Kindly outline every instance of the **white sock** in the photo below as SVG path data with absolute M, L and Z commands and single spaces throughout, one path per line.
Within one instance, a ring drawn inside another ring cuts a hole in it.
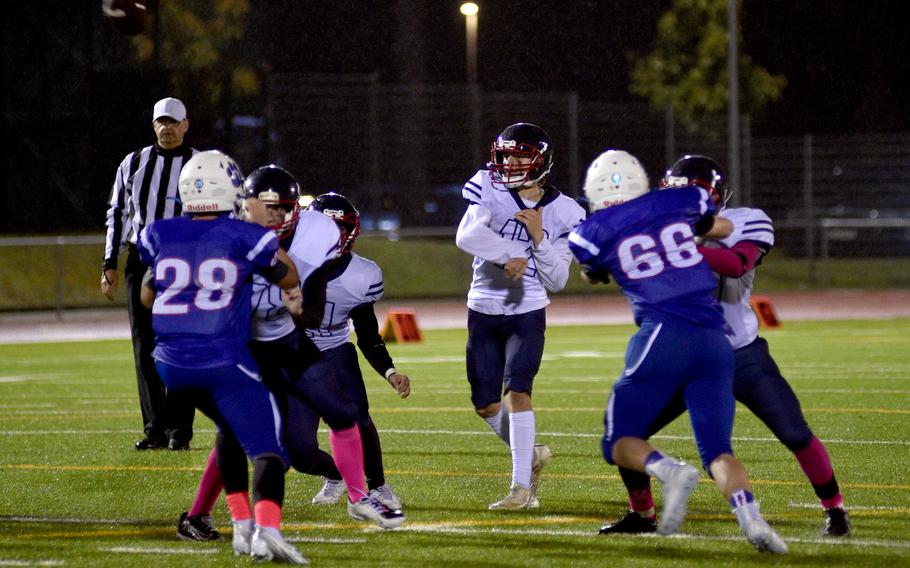
M 733 512 L 740 526 L 744 531 L 746 525 L 749 521 L 757 519 L 762 520 L 762 518 L 757 501 L 752 501 L 754 502 L 745 503 L 733 509 Z
M 530 487 L 531 472 L 533 459 L 533 452 L 536 436 L 535 416 L 533 411 L 510 412 L 510 430 L 512 461 L 512 483 L 521 485 L 526 488 Z
M 659 460 L 646 464 L 645 468 L 645 472 L 663 482 L 667 479 L 672 471 L 681 464 L 677 461 L 671 458 L 665 456 Z
M 506 406 L 504 404 L 500 406 L 499 413 L 490 417 L 485 417 L 484 419 L 496 435 L 500 437 L 508 447 L 510 444 L 510 425 L 509 414 L 506 410 Z

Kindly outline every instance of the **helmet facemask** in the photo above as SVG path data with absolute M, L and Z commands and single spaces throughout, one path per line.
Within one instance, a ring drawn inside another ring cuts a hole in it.
M 518 190 L 533 186 L 542 180 L 550 170 L 545 168 L 544 156 L 539 149 L 532 145 L 523 143 L 516 144 L 511 141 L 502 141 L 496 140 L 491 150 L 491 160 L 489 167 L 494 184 L 500 185 L 510 190 Z

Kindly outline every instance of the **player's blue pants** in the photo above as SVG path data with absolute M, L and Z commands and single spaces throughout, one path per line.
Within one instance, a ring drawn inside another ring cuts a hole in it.
M 680 395 L 689 411 L 699 454 L 705 468 L 721 454 L 732 453 L 730 442 L 735 406 L 732 389 L 734 361 L 732 349 L 722 330 L 697 325 L 667 316 L 660 319 L 644 319 L 640 329 L 631 339 L 627 349 L 624 373 L 614 386 L 605 412 L 605 433 L 602 443 L 603 456 L 611 464 L 613 442 L 625 436 L 647 439 L 652 423 Z
M 385 483 L 383 462 L 379 435 L 369 413 L 369 404 L 365 385 L 354 344 L 348 342 L 334 348 L 322 352 L 323 364 L 330 366 L 336 381 L 349 405 L 347 409 L 353 412 L 360 430 L 364 459 L 364 469 L 369 487 L 373 489 Z M 285 438 L 292 456 L 308 456 L 311 462 L 319 460 L 322 453 L 318 446 L 317 431 L 320 418 L 319 410 L 304 403 L 288 405 L 288 432 L 293 427 L 294 434 Z M 305 374 L 302 380 L 305 384 L 317 384 L 319 369 L 315 364 Z M 336 471 L 319 473 L 331 479 L 340 479 L 340 474 Z M 294 450 L 289 446 L 294 443 Z
M 251 343 L 253 354 L 262 366 L 262 373 L 268 387 L 275 393 L 285 421 L 285 434 L 284 441 L 293 467 L 301 472 L 330 476 L 335 471 L 331 458 L 318 448 L 317 433 L 320 417 L 332 430 L 346 430 L 358 423 L 359 408 L 342 387 L 329 360 L 317 351 L 310 353 L 311 341 L 296 331 L 277 340 Z
M 196 406 L 218 425 L 219 429 L 234 434 L 250 459 L 269 456 L 277 456 L 287 465 L 288 460 L 281 442 L 282 430 L 280 414 L 274 398 L 259 379 L 258 368 L 248 352 L 241 357 L 242 362 L 232 366 L 211 368 L 184 368 L 157 361 L 156 366 L 159 374 L 169 390 L 182 393 L 191 398 Z
M 755 341 L 735 351 L 735 368 L 733 384 L 733 391 L 735 399 L 744 405 L 770 429 L 775 436 L 792 452 L 800 451 L 810 444 L 814 436 L 805 419 L 799 400 L 782 374 L 770 354 L 767 341 L 759 336 Z M 649 429 L 649 436 L 657 432 L 686 411 L 685 402 L 681 397 L 677 397 L 655 421 Z
M 468 339 L 466 351 L 467 376 L 471 387 L 471 399 L 475 408 L 483 408 L 501 401 L 504 392 L 513 391 L 531 394 L 534 378 L 539 369 L 543 354 L 546 324 L 545 308 L 517 315 L 489 315 L 468 309 Z

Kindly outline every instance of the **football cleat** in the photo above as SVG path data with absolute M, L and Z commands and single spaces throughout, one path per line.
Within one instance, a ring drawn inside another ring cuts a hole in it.
M 135 450 L 141 451 L 166 448 L 167 444 L 165 439 L 148 436 L 140 440 L 135 443 Z
M 181 441 L 176 438 L 171 438 L 168 442 L 167 449 L 173 451 L 189 451 L 190 447 L 189 442 L 185 442 Z
M 526 488 L 518 484 L 513 484 L 510 488 L 509 494 L 500 501 L 493 503 L 487 507 L 491 510 L 510 510 L 533 509 L 538 508 L 540 505 L 538 498 L 530 488 Z
M 190 541 L 208 541 L 220 539 L 220 534 L 212 525 L 212 519 L 210 515 L 200 515 L 188 516 L 188 512 L 183 512 L 180 517 L 177 529 L 177 535 L 179 539 Z
M 616 534 L 635 534 L 654 533 L 657 529 L 657 523 L 655 518 L 646 518 L 634 511 L 628 511 L 625 516 L 617 521 L 602 527 L 597 533 L 601 535 Z
M 346 487 L 342 480 L 332 480 L 324 477 L 324 485 L 311 500 L 312 504 L 317 505 L 332 505 L 338 503 L 341 498 L 345 493 Z
M 375 521 L 382 529 L 393 529 L 402 525 L 405 520 L 405 516 L 401 512 L 392 510 L 381 502 L 371 496 L 367 496 L 356 502 L 352 502 L 348 501 L 347 507 L 349 515 L 355 520 L 366 521 Z
M 789 551 L 786 544 L 774 530 L 762 518 L 754 518 L 746 522 L 742 529 L 748 541 L 760 552 L 769 552 L 777 554 L 785 554 Z
M 533 449 L 533 457 L 530 484 L 530 488 L 533 494 L 536 495 L 540 485 L 540 478 L 543 467 L 548 463 L 552 455 L 549 447 L 544 444 L 536 444 Z
M 377 500 L 390 509 L 396 511 L 402 511 L 402 503 L 399 497 L 395 493 L 389 484 L 387 483 L 370 491 L 369 496 Z
M 676 533 L 686 517 L 689 496 L 698 484 L 699 480 L 699 471 L 689 464 L 681 463 L 674 466 L 661 482 L 663 494 L 663 505 L 657 529 L 658 534 L 667 535 Z
M 274 528 L 257 526 L 253 535 L 250 550 L 250 555 L 258 560 L 281 562 L 300 565 L 309 564 L 309 560 L 294 547 L 291 543 L 287 542 L 279 530 Z
M 254 523 L 253 519 L 248 519 L 241 521 L 232 521 L 233 530 L 232 541 L 232 547 L 234 555 L 245 556 L 250 554 L 251 546 L 251 542 L 254 530 Z
M 850 519 L 848 514 L 842 507 L 833 507 L 825 510 L 826 517 L 826 522 L 823 534 L 827 536 L 839 537 L 844 536 L 849 536 L 851 529 Z

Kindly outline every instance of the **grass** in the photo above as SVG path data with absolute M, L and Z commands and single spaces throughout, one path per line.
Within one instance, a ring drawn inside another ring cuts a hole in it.
M 112 305 L 99 292 L 102 245 L 70 245 L 58 248 L 41 246 L 19 247 L 0 247 L 0 310 L 54 309 L 57 295 L 57 271 L 62 274 L 60 292 L 62 305 L 67 308 L 108 307 Z M 456 248 L 452 239 L 407 239 L 392 241 L 379 237 L 361 237 L 356 248 L 358 253 L 377 262 L 383 268 L 387 298 L 464 297 L 470 285 L 472 257 Z M 875 289 L 904 288 L 910 280 L 910 260 L 903 258 L 853 258 L 831 259 L 829 269 L 831 288 L 862 288 Z M 822 279 L 822 264 L 817 262 L 814 285 L 805 259 L 785 257 L 775 250 L 772 261 L 763 265 L 758 282 L 759 290 L 771 291 L 820 288 Z M 565 292 L 573 294 L 619 294 L 617 286 L 591 286 L 581 281 L 575 265 Z M 124 306 L 126 301 L 120 271 L 121 286 L 117 292 L 115 305 Z
M 403 402 L 375 375 L 367 378 L 374 419 L 380 429 L 388 478 L 404 500 L 408 519 L 404 529 L 384 532 L 350 520 L 342 506 L 318 508 L 308 504 L 321 480 L 290 472 L 285 509 L 285 531 L 317 566 L 576 566 L 733 565 L 868 566 L 910 564 L 910 475 L 907 471 L 910 319 L 884 321 L 790 322 L 765 334 L 781 367 L 799 395 L 811 426 L 827 444 L 854 521 L 855 536 L 843 542 L 820 538 L 823 517 L 813 493 L 792 457 L 750 413 L 738 408 L 734 447 L 750 470 L 764 513 L 791 546 L 786 559 L 758 555 L 742 538 L 729 510 L 706 477 L 695 491 L 682 537 L 595 537 L 597 527 L 623 512 L 626 499 L 616 472 L 602 461 L 599 450 L 603 410 L 610 385 L 620 370 L 630 326 L 554 327 L 549 330 L 546 357 L 534 389 L 540 440 L 552 446 L 554 457 L 544 474 L 539 511 L 513 514 L 486 511 L 486 505 L 506 494 L 511 466 L 506 448 L 471 411 L 463 361 L 465 330 L 426 331 L 424 344 L 391 345 L 398 368 L 412 376 L 414 394 Z M 199 414 L 192 451 L 138 453 L 131 448 L 141 431 L 130 345 L 125 340 L 0 346 L 0 565 L 183 566 L 248 566 L 249 560 L 231 556 L 229 543 L 182 543 L 173 536 L 177 515 L 188 508 L 214 436 L 211 423 Z M 655 442 L 667 452 L 698 462 L 688 423 L 682 418 L 663 431 Z M 222 499 L 213 513 L 222 530 L 230 526 Z

